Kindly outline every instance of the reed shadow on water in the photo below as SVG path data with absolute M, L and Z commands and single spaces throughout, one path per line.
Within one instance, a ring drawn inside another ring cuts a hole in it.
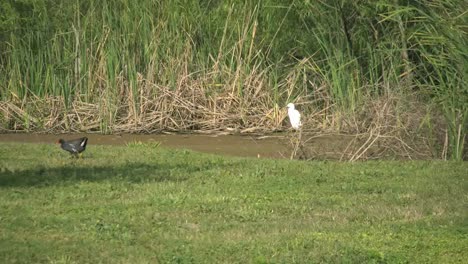
M 188 172 L 193 171 L 199 171 L 204 169 L 187 164 L 169 165 L 164 164 L 150 165 L 143 163 L 130 163 L 130 164 L 115 166 L 107 166 L 87 167 L 77 166 L 73 164 L 55 168 L 51 168 L 39 167 L 34 169 L 11 171 L 7 169 L 0 170 L 0 188 L 17 187 L 43 187 L 55 185 L 68 185 L 83 181 L 88 182 L 117 181 L 132 183 L 159 182 L 167 182 L 165 181 L 180 182 L 188 179 Z

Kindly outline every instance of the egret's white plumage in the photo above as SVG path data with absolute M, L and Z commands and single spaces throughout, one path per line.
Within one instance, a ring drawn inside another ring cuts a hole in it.
M 289 103 L 287 106 L 288 110 L 288 115 L 290 120 L 291 126 L 295 129 L 299 129 L 302 125 L 300 118 L 301 118 L 299 111 L 295 109 L 295 107 L 293 103 Z

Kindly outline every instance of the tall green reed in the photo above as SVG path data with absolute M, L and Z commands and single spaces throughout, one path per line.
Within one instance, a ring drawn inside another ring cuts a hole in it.
M 412 11 L 417 14 L 419 23 L 413 28 L 411 41 L 414 48 L 414 55 L 417 59 L 416 70 L 417 74 L 416 79 L 419 86 L 428 89 L 433 101 L 438 109 L 443 112 L 447 124 L 448 148 L 449 158 L 461 161 L 467 149 L 465 143 L 468 131 L 468 55 L 465 50 L 468 45 L 468 35 L 466 29 L 468 22 L 465 9 L 459 9 L 460 1 L 434 1 L 430 7 L 424 6 Z

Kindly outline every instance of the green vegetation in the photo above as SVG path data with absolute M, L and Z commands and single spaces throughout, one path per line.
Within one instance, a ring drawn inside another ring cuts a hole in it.
M 306 118 L 305 129 L 358 134 L 378 135 L 408 144 L 417 136 L 439 157 L 461 160 L 467 153 L 468 106 L 467 3 L 461 0 L 385 0 L 294 1 L 290 0 L 242 1 L 144 0 L 136 2 L 128 0 L 85 0 L 65 1 L 43 0 L 6 0 L 0 6 L 0 131 L 49 131 L 152 132 L 167 130 L 230 130 L 271 132 L 282 128 L 285 113 L 280 111 L 288 102 L 295 101 Z
M 182 150 L 169 150 L 161 148 L 156 144 L 130 144 L 126 146 L 89 146 L 82 160 L 71 159 L 67 153 L 53 145 L 1 143 L 0 149 L 0 257 L 3 263 L 315 263 L 455 263 L 467 260 L 468 229 L 466 206 L 468 202 L 468 164 L 464 162 L 423 161 L 342 163 L 336 162 L 308 162 L 236 158 L 228 158 Z

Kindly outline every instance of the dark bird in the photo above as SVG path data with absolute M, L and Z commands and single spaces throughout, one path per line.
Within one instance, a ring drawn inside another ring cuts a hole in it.
M 71 153 L 74 157 L 81 157 L 81 152 L 85 151 L 88 139 L 86 136 L 82 138 L 66 141 L 62 139 L 59 139 L 58 143 L 60 143 L 62 149 L 67 151 Z

